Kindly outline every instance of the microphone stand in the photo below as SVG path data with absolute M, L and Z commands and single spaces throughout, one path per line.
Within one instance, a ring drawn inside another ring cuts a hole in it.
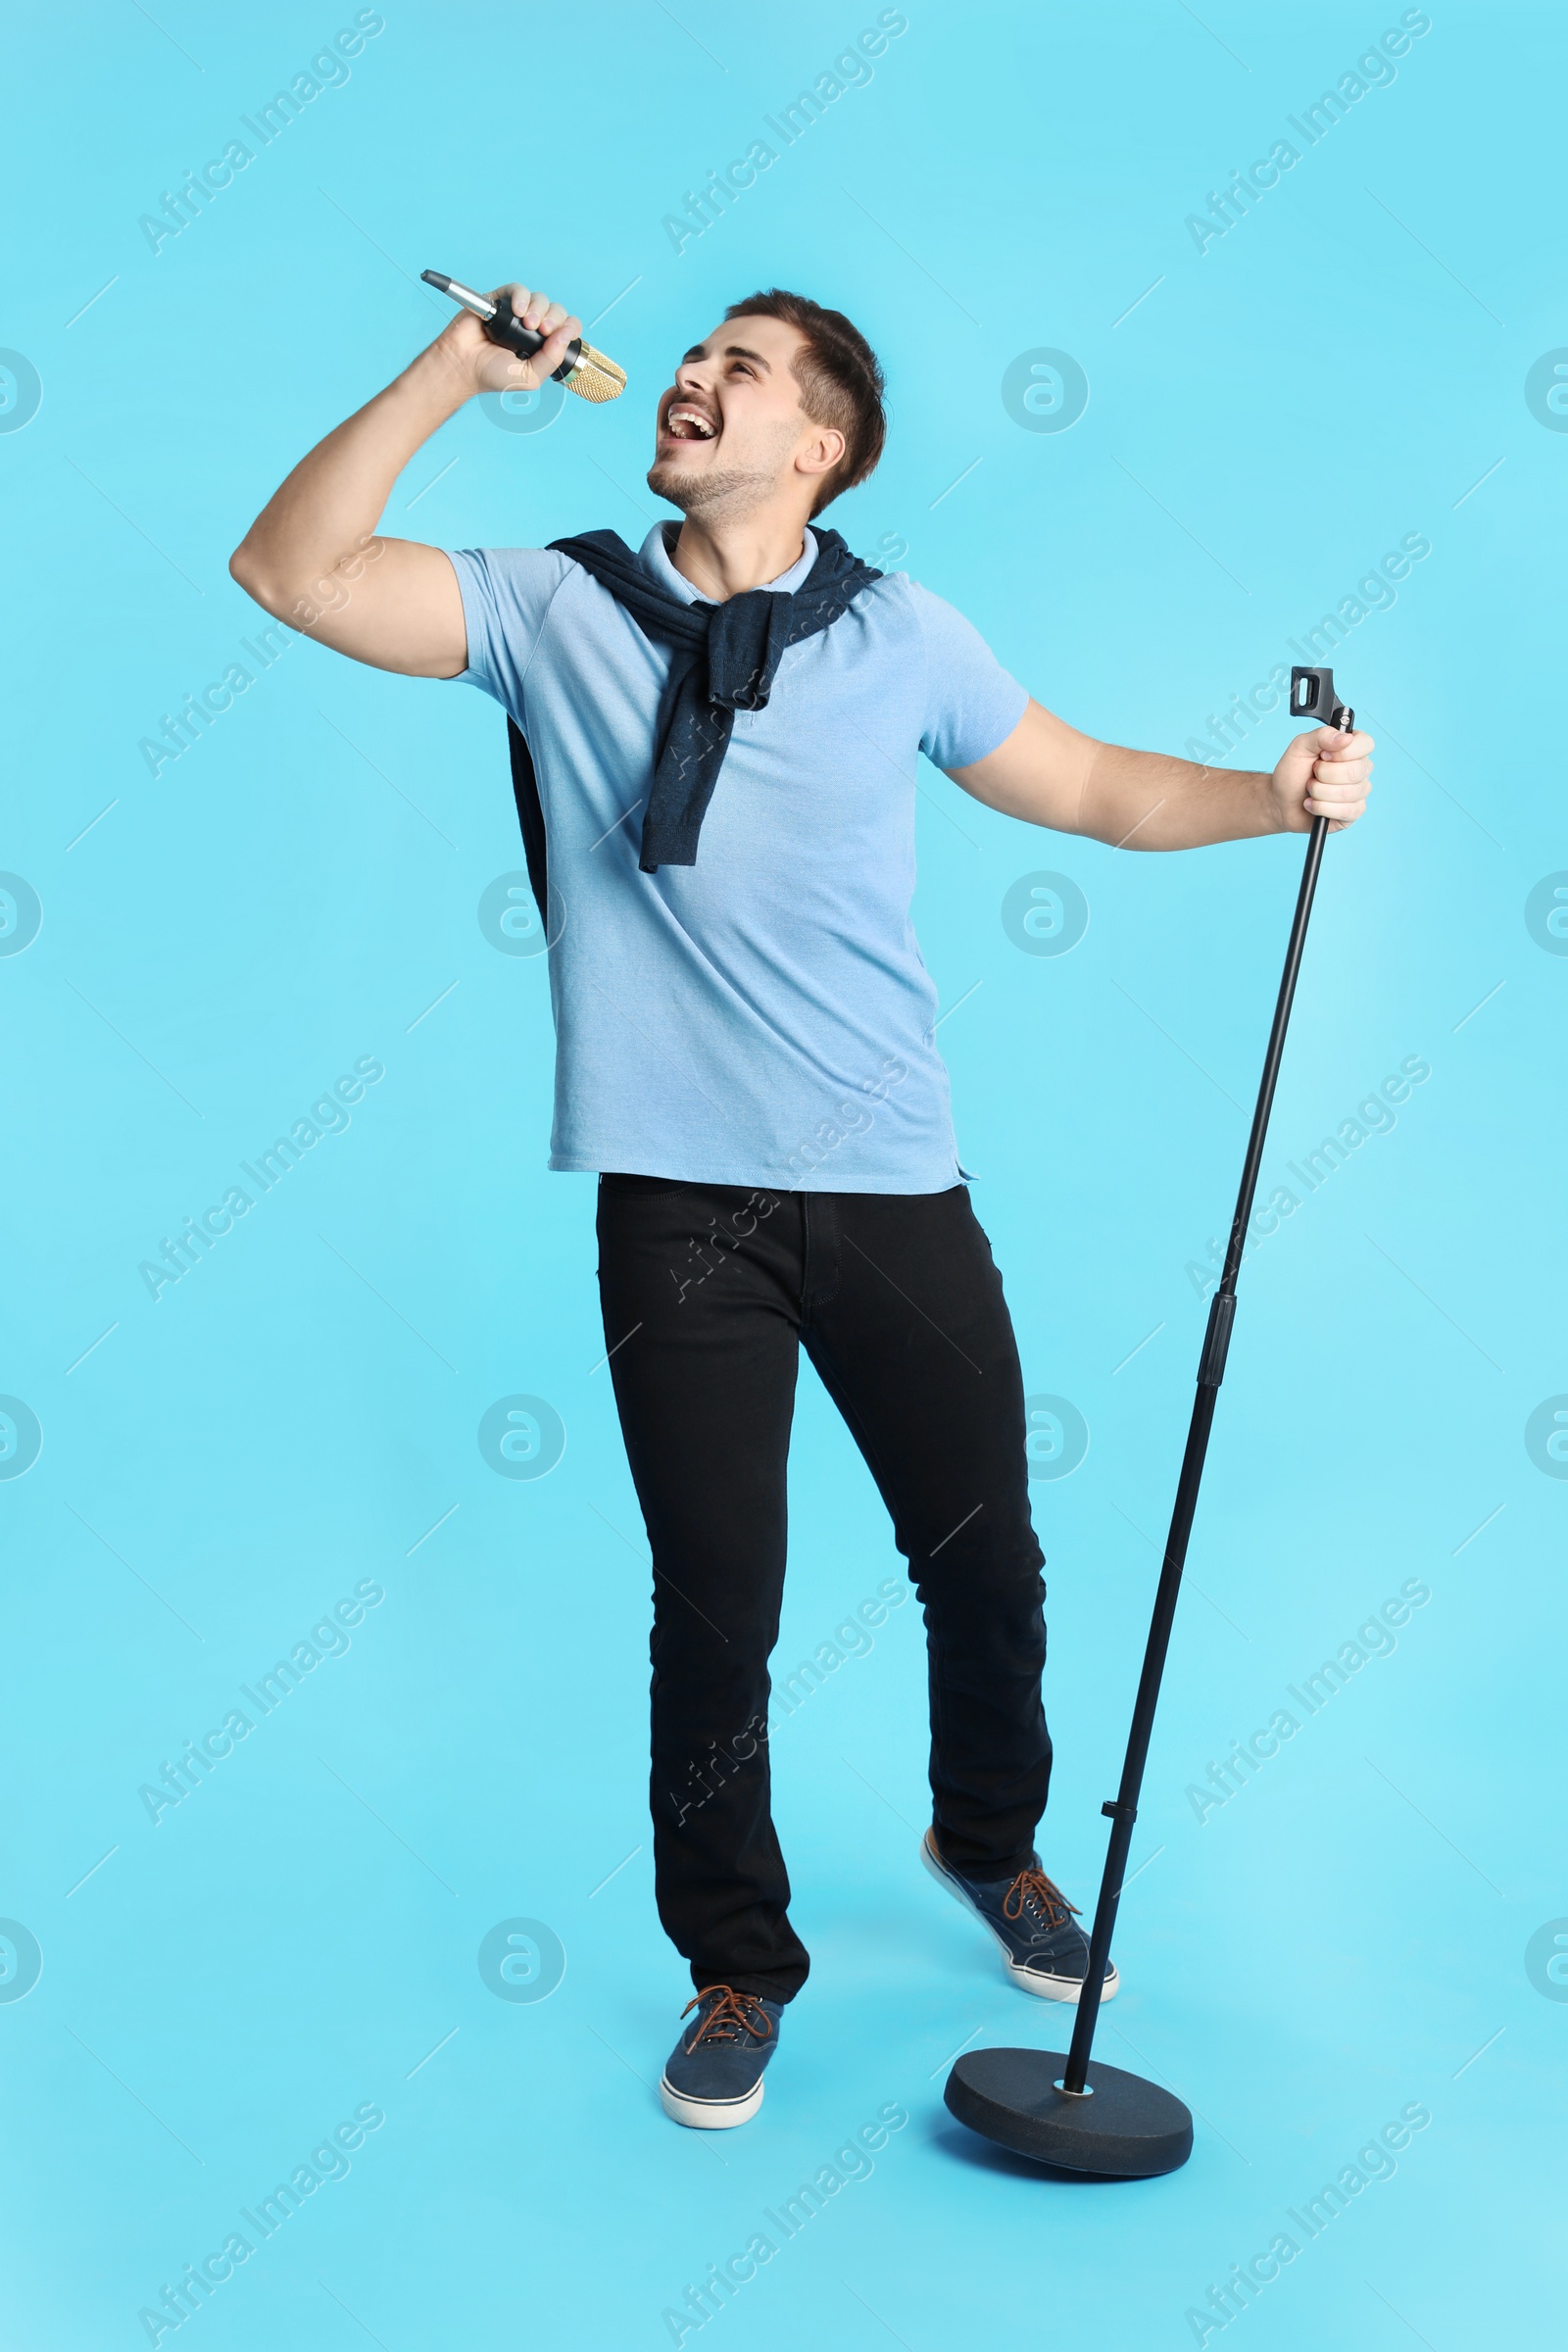
M 1192 2152 L 1191 2112 L 1174 2095 L 1139 2077 L 1090 2060 L 1157 1700 L 1236 1309 L 1237 1284 L 1328 826 L 1321 814 L 1313 819 L 1219 1285 L 1211 1300 L 1189 1429 L 1116 1798 L 1101 1808 L 1112 1824 L 1069 2051 L 1065 2054 L 1028 2050 L 980 2049 L 957 2060 L 945 2084 L 945 2102 L 958 2121 L 1014 2151 L 1071 2171 L 1117 2177 L 1147 2177 L 1176 2170 Z M 1355 715 L 1335 697 L 1332 670 L 1296 667 L 1292 673 L 1290 713 L 1351 732 Z

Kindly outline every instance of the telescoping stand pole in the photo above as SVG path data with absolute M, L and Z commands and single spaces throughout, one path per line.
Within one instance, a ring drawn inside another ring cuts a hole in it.
M 1328 825 L 1325 816 L 1313 820 L 1220 1283 L 1212 1299 L 1197 1379 L 1198 1385 L 1117 1795 L 1102 1809 L 1112 1825 L 1069 2052 L 1005 2049 L 975 2050 L 955 2063 L 945 2088 L 946 2103 L 957 2120 L 1018 2153 L 1072 2171 L 1105 2176 L 1147 2177 L 1176 2170 L 1192 2153 L 1192 2114 L 1176 2096 L 1140 2077 L 1090 2060 L 1152 1730 L 1235 1313 L 1237 1283 Z M 1290 714 L 1350 732 L 1355 715 L 1336 699 L 1331 669 L 1296 667 L 1292 673 Z

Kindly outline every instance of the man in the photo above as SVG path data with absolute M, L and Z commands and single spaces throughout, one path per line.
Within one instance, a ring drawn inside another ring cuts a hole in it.
M 881 368 L 848 318 L 790 293 L 752 296 L 684 356 L 659 405 L 651 488 L 685 516 L 655 527 L 635 558 L 604 531 L 546 550 L 446 551 L 376 535 L 391 485 L 429 435 L 474 394 L 543 384 L 582 328 L 556 301 L 514 283 L 513 310 L 547 339 L 527 364 L 492 345 L 468 314 L 294 468 L 232 559 L 233 575 L 266 610 L 356 660 L 397 672 L 475 684 L 505 706 L 543 836 L 558 1063 L 551 1167 L 596 1172 L 605 1346 L 654 1564 L 652 1798 L 658 1909 L 697 1989 L 660 2088 L 678 2122 L 723 2129 L 757 2112 L 784 2008 L 808 1975 L 770 1813 L 765 1717 L 785 1561 L 786 1456 L 802 1343 L 874 1475 L 925 1611 L 929 1664 L 933 1819 L 922 1860 L 994 1935 L 1012 1982 L 1033 1994 L 1075 2000 L 1087 1966 L 1087 1938 L 1034 1848 L 1053 1756 L 1042 1704 L 1044 1563 L 1028 1511 L 1023 1384 L 1003 1288 L 956 1152 L 933 988 L 910 927 L 917 750 L 987 806 L 1037 825 L 1149 852 L 1352 821 L 1365 808 L 1371 739 L 1319 729 L 1295 739 L 1272 774 L 1221 772 L 1091 740 L 1032 701 L 956 611 L 904 576 L 875 574 L 813 517 L 875 466 L 884 438 Z

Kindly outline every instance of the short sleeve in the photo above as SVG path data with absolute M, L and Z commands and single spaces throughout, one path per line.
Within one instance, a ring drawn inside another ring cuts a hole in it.
M 1028 691 L 1005 670 L 971 622 L 942 599 L 910 581 L 909 590 L 924 638 L 926 654 L 926 695 L 920 748 L 936 766 L 948 770 L 969 765 L 1000 747 L 1021 719 L 1029 700 Z
M 454 681 L 470 684 L 491 695 L 523 726 L 523 683 L 556 593 L 574 566 L 569 558 L 552 550 L 495 549 L 447 551 L 457 576 L 464 607 L 468 663 Z

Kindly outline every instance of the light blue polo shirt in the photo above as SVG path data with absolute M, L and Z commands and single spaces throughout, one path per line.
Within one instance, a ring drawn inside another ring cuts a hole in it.
M 692 866 L 639 870 L 639 840 L 669 651 L 651 642 L 611 593 L 571 559 L 547 550 L 450 550 L 466 609 L 468 664 L 461 678 L 493 696 L 518 724 L 532 751 L 546 829 L 551 898 L 549 968 L 557 1049 L 551 1169 L 632 1172 L 693 1182 L 859 1193 L 922 1194 L 968 1180 L 956 1157 L 947 1070 L 934 1043 L 938 999 L 912 930 L 917 752 L 944 769 L 969 764 L 999 747 L 1020 719 L 1029 698 L 957 611 L 899 573 L 870 584 L 832 626 L 785 651 L 765 709 L 739 712 Z M 677 524 L 652 529 L 640 557 L 662 588 L 689 603 L 699 596 L 668 560 Z M 808 528 L 801 560 L 767 586 L 792 592 L 815 562 L 816 536 Z

